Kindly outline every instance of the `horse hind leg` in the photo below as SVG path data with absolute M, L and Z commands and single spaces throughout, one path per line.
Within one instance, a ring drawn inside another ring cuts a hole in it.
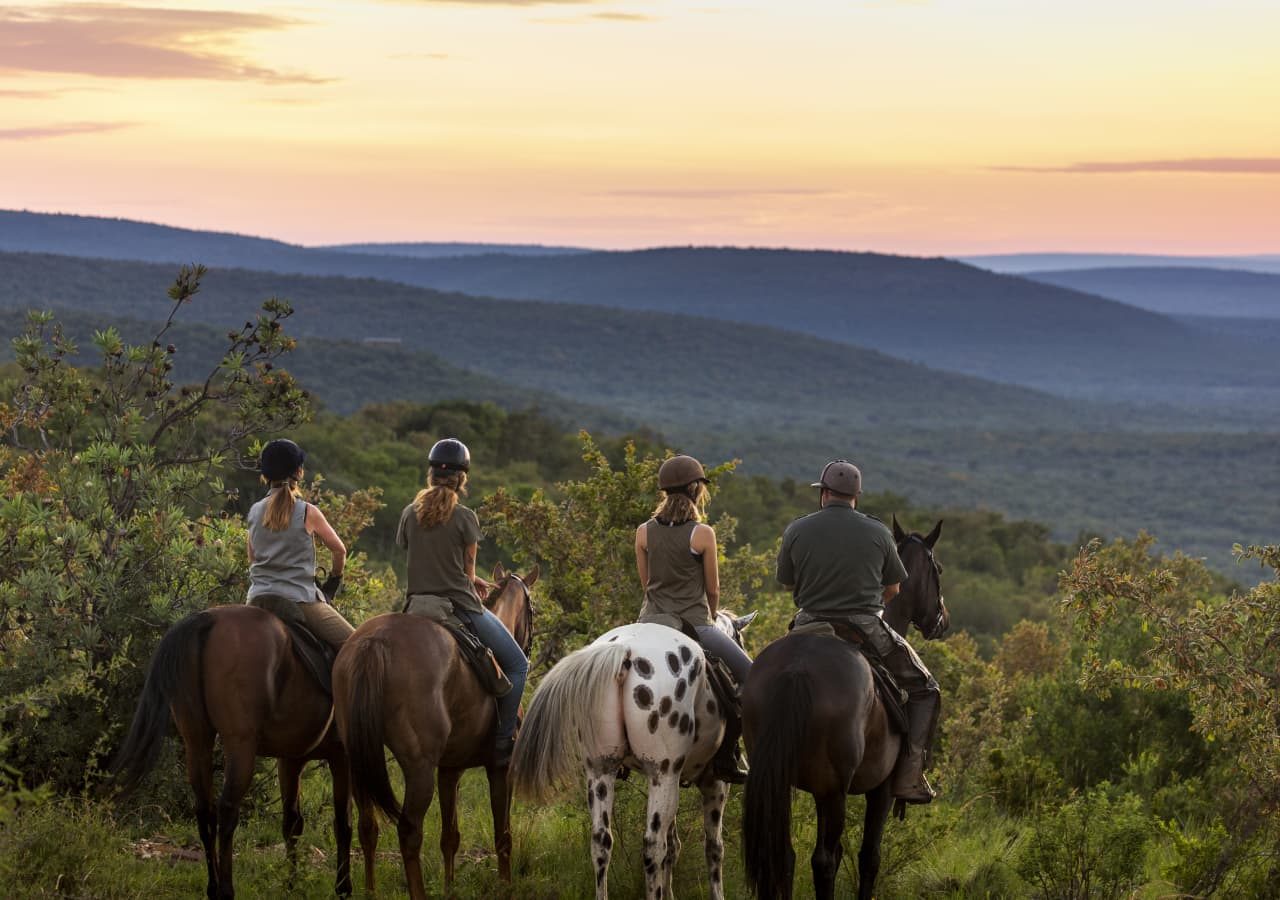
M 616 765 L 609 765 L 607 761 L 603 766 L 589 767 L 587 782 L 587 799 L 592 821 L 591 850 L 595 872 L 597 900 L 608 900 L 608 872 L 613 848 L 612 819 L 616 785 Z
M 280 758 L 277 766 L 282 805 L 282 828 L 287 864 L 288 879 L 287 883 L 290 891 L 295 888 L 297 872 L 297 840 L 303 832 L 304 824 L 300 802 L 300 785 L 303 762 L 299 760 Z
M 816 900 L 835 900 L 835 880 L 843 854 L 842 839 L 846 813 L 846 796 L 844 790 L 829 792 L 816 799 L 817 815 L 817 839 L 811 860 Z
M 233 839 L 238 823 L 241 803 L 251 781 L 256 755 L 256 747 L 251 739 L 227 739 L 224 734 L 223 744 L 224 754 L 224 783 L 217 805 L 217 827 L 218 849 L 217 853 L 218 895 L 219 900 L 231 900 L 234 896 L 233 873 Z
M 401 815 L 397 825 L 400 849 L 410 896 L 414 900 L 427 900 L 421 864 L 421 849 L 423 841 L 423 823 L 435 790 L 435 766 L 428 761 L 420 760 L 401 765 L 405 779 L 405 792 Z
M 511 879 L 511 862 L 512 840 L 510 822 L 511 800 L 511 789 L 508 767 L 487 766 L 486 771 L 489 787 L 491 811 L 494 827 L 495 849 L 498 863 L 499 877 L 505 882 L 509 883 Z
M 440 847 L 443 864 L 443 874 L 446 895 L 454 881 L 456 856 L 460 843 L 460 834 L 458 818 L 458 793 L 460 779 L 463 773 L 462 768 L 439 768 L 437 789 L 439 796 L 441 819 Z
M 349 897 L 353 891 L 350 868 L 352 831 L 350 811 L 352 793 L 350 766 L 344 750 L 337 744 L 326 757 L 332 779 L 334 815 L 333 820 L 337 859 L 335 881 L 335 892 L 338 897 Z
M 213 800 L 213 748 L 214 736 L 210 733 L 196 733 L 184 732 L 185 757 L 188 780 L 194 794 L 196 818 L 201 841 L 204 848 L 207 871 L 207 884 L 206 893 L 209 900 L 216 900 L 218 893 L 217 811 Z
M 678 807 L 679 782 L 677 774 L 669 773 L 651 778 L 646 812 L 644 846 L 644 869 L 646 877 L 646 900 L 670 900 L 670 869 L 674 867 L 675 859 L 678 849 L 669 839 Z
M 878 875 L 881 858 L 881 845 L 885 827 L 893 802 L 890 786 L 891 781 L 887 780 L 866 795 L 866 809 L 864 821 L 863 838 L 858 855 L 859 885 L 859 900 L 871 900 Z
M 708 778 L 698 785 L 701 794 L 705 843 L 705 853 L 708 871 L 709 893 L 711 900 L 724 900 L 723 881 L 723 813 L 727 798 L 727 787 L 725 783 Z

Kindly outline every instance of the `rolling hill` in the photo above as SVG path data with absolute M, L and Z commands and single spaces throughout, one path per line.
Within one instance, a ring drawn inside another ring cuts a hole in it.
M 1164 268 L 1175 267 L 1208 268 L 1280 273 L 1280 255 L 1176 256 L 1149 254 L 1101 253 L 1026 253 L 959 256 L 955 259 L 992 271 L 1010 274 L 1024 274 L 1038 271 L 1110 268 Z
M 1102 296 L 1145 309 L 1176 316 L 1264 318 L 1280 319 L 1280 275 L 1209 268 L 1115 268 L 1030 271 L 1024 277 L 1044 283 Z
M 947 370 L 1069 396 L 1135 403 L 1176 404 L 1202 413 L 1222 407 L 1269 412 L 1280 410 L 1280 379 L 1263 348 L 1118 302 L 944 260 L 851 253 L 692 248 L 525 257 L 499 254 L 457 258 L 423 259 L 305 248 L 273 241 L 104 219 L 0 212 L 0 248 L 172 262 L 192 261 L 270 271 L 367 277 L 471 294 L 572 303 L 695 316 L 786 329 Z

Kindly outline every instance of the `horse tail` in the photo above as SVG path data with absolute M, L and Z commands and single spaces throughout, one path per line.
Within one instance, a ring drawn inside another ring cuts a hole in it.
M 744 791 L 743 812 L 743 852 L 748 883 L 756 895 L 767 900 L 791 896 L 791 880 L 794 867 L 794 855 L 791 842 L 791 797 L 797 774 L 799 757 L 806 744 L 812 705 L 812 678 L 803 671 L 789 670 L 781 673 L 770 687 L 761 707 L 769 712 L 769 720 L 756 726 L 757 737 L 750 753 L 750 770 Z
M 390 782 L 384 748 L 385 723 L 383 698 L 385 681 L 388 668 L 389 648 L 386 640 L 378 637 L 358 637 L 349 651 L 350 660 L 344 694 L 334 700 L 347 711 L 345 717 L 340 718 L 341 738 L 348 755 L 354 792 L 361 804 L 371 801 L 395 822 L 399 820 L 401 809 Z
M 204 643 L 216 620 L 207 610 L 188 615 L 170 628 L 161 639 L 151 660 L 143 688 L 127 737 L 115 757 L 110 768 L 117 786 L 126 794 L 133 790 L 155 765 L 168 732 L 173 709 L 197 710 L 201 716 L 205 716 L 201 667 Z
M 600 743 L 601 724 L 597 712 L 618 690 L 625 673 L 624 662 L 630 657 L 630 649 L 622 643 L 592 644 L 574 652 L 557 663 L 543 679 L 533 697 L 520 729 L 509 773 L 515 793 L 542 802 L 581 771 L 584 758 Z

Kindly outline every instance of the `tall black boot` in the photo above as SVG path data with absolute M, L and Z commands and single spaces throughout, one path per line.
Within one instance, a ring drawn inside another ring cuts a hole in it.
M 740 741 L 742 730 L 741 713 L 730 708 L 726 708 L 725 732 L 711 764 L 713 776 L 718 780 L 731 784 L 745 784 L 748 773 L 746 763 L 741 750 Z
M 936 794 L 924 774 L 924 768 L 933 736 L 940 700 L 936 691 L 913 698 L 907 703 L 908 732 L 906 736 L 906 746 L 900 756 L 893 774 L 892 791 L 894 797 L 907 803 L 930 803 Z

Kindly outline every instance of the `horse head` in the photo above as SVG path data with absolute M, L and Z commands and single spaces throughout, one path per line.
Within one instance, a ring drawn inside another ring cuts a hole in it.
M 522 577 L 514 571 L 507 572 L 500 562 L 495 565 L 492 575 L 494 584 L 485 602 L 486 606 L 503 622 L 525 654 L 529 655 L 534 635 L 534 610 L 530 590 L 539 577 L 541 569 L 537 564 Z
M 722 609 L 717 611 L 713 624 L 720 631 L 734 640 L 740 647 L 744 646 L 742 641 L 741 634 L 757 616 L 758 612 L 752 612 L 744 616 L 737 616 L 731 611 Z
M 923 536 L 917 532 L 906 532 L 899 524 L 895 515 L 892 521 L 893 534 L 899 555 L 908 574 L 901 584 L 900 592 L 887 604 L 884 618 L 896 631 L 905 636 L 910 623 L 914 623 L 927 640 L 940 639 L 949 630 L 949 614 L 946 608 L 940 582 L 942 567 L 934 555 L 934 547 L 941 533 L 942 520 L 938 521 L 932 531 Z

